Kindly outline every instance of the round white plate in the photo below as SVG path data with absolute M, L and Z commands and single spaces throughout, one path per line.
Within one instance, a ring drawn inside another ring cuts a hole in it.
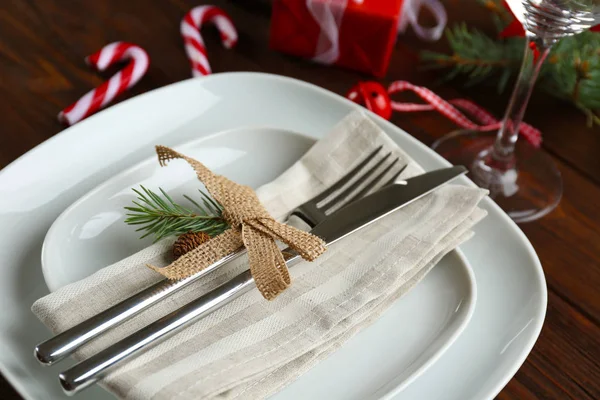
M 473 274 L 464 257 L 457 251 L 441 260 L 436 267 L 418 287 L 393 305 L 380 320 L 357 335 L 331 356 L 312 375 L 312 379 L 300 379 L 294 390 L 288 390 L 275 397 L 284 399 L 297 398 L 357 399 L 376 398 L 399 391 L 432 364 L 458 336 L 466 326 L 475 306 L 476 292 Z M 60 215 L 50 229 L 45 239 L 42 254 L 42 263 L 45 279 L 51 291 L 76 281 L 136 252 L 151 244 L 151 238 L 141 241 L 132 227 L 124 224 L 126 209 L 136 197 L 131 188 L 145 187 L 157 191 L 162 188 L 179 203 L 186 203 L 182 195 L 197 193 L 198 181 L 187 165 L 174 163 L 168 170 L 159 166 L 156 156 L 152 155 L 149 159 L 113 177 L 82 197 Z M 284 130 L 269 128 L 240 128 L 211 135 L 177 147 L 179 151 L 202 161 L 211 169 L 240 183 L 255 187 L 268 182 L 284 172 L 314 143 L 314 139 Z M 148 148 L 148 153 L 153 154 L 153 148 Z
M 49 336 L 48 330 L 30 313 L 31 303 L 48 292 L 40 267 L 41 245 L 47 230 L 60 213 L 78 198 L 100 183 L 149 156 L 148 150 L 158 143 L 173 146 L 220 131 L 242 127 L 269 127 L 304 133 L 316 139 L 332 128 L 340 119 L 358 106 L 341 97 L 312 85 L 288 78 L 254 73 L 227 73 L 183 81 L 140 96 L 112 107 L 56 135 L 0 171 L 0 266 L 0 301 L 4 310 L 0 315 L 0 365 L 4 374 L 27 399 L 62 398 L 56 380 L 57 373 L 66 367 L 62 363 L 49 368 L 38 365 L 31 354 L 34 346 Z M 531 349 L 540 331 L 545 314 L 547 293 L 540 263 L 530 243 L 514 223 L 488 198 L 481 205 L 489 211 L 488 217 L 475 227 L 476 236 L 461 247 L 473 269 L 478 290 L 478 298 L 472 319 L 460 337 L 428 370 L 395 397 L 401 399 L 485 399 L 494 397 L 514 374 Z M 448 166 L 443 159 L 399 128 L 372 114 L 368 115 L 427 170 Z M 309 382 L 327 365 L 324 361 L 280 394 L 294 393 L 301 381 Z M 100 388 L 94 388 L 83 395 L 85 399 L 101 398 L 106 394 Z M 407 299 L 424 285 L 420 285 L 398 304 L 405 304 Z M 467 178 L 459 181 L 471 185 Z

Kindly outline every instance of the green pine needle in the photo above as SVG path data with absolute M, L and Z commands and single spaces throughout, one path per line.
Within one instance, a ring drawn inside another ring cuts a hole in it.
M 421 53 L 424 68 L 447 70 L 443 80 L 450 80 L 460 76 L 467 77 L 467 86 L 490 82 L 496 82 L 499 93 L 505 90 L 511 78 L 516 76 L 521 64 L 525 39 L 518 37 L 500 39 L 496 36 L 491 37 L 462 23 L 446 29 L 446 37 L 451 49 L 450 54 L 425 51 Z M 590 124 L 600 124 L 600 58 L 600 33 L 586 31 L 578 35 L 563 38 L 553 48 L 547 60 L 542 67 L 537 88 L 553 96 L 570 102 L 585 114 Z M 499 33 L 512 21 L 512 17 L 502 4 L 502 0 L 479 0 L 478 3 L 489 10 Z
M 135 231 L 145 232 L 141 238 L 153 235 L 155 242 L 169 236 L 177 236 L 189 232 L 202 232 L 211 236 L 215 236 L 227 230 L 229 226 L 222 216 L 222 206 L 199 189 L 202 205 L 188 196 L 184 195 L 194 208 L 185 207 L 177 203 L 161 188 L 158 194 L 140 185 L 141 190 L 133 189 L 137 196 L 137 200 L 132 201 L 133 206 L 124 207 L 128 211 L 125 223 L 139 227 Z
M 451 55 L 427 51 L 421 52 L 421 59 L 425 62 L 424 66 L 429 69 L 449 69 L 443 80 L 447 81 L 453 79 L 459 75 L 464 75 L 468 77 L 468 85 L 475 85 L 488 80 L 489 77 L 499 76 L 498 90 L 503 91 L 509 79 L 517 70 L 521 63 L 523 42 L 521 38 L 509 39 L 502 41 L 494 40 L 478 30 L 468 28 L 466 24 L 462 23 L 446 30 L 446 36 L 452 51 Z

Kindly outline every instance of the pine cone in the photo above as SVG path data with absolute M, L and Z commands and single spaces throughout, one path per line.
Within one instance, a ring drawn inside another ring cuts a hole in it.
M 180 236 L 176 241 L 173 246 L 173 254 L 176 259 L 180 257 L 190 251 L 202 244 L 210 240 L 210 236 L 204 233 L 200 232 L 189 232 Z

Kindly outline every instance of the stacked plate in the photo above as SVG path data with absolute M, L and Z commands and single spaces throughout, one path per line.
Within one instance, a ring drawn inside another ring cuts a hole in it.
M 4 374 L 26 399 L 64 399 L 56 380 L 58 369 L 38 366 L 31 353 L 35 345 L 48 337 L 48 330 L 28 311 L 33 301 L 47 293 L 90 274 L 147 246 L 123 222 L 123 207 L 132 200 L 130 188 L 142 184 L 189 192 L 194 180 L 171 182 L 158 172 L 153 150 L 155 144 L 175 146 L 233 180 L 256 187 L 280 174 L 357 105 L 329 92 L 296 80 L 263 74 L 229 73 L 188 80 L 142 95 L 102 112 L 62 132 L 26 154 L 0 172 L 0 190 L 4 204 L 0 209 L 0 259 L 2 263 L 0 293 L 4 311 L 0 316 L 0 365 Z M 398 301 L 379 321 L 353 338 L 346 345 L 274 397 L 279 399 L 304 398 L 354 399 L 377 398 L 418 399 L 481 399 L 494 397 L 511 378 L 529 353 L 540 331 L 546 308 L 546 289 L 542 270 L 533 248 L 517 226 L 488 198 L 482 204 L 490 215 L 475 227 L 476 236 L 460 249 L 451 253 L 412 291 Z M 372 114 L 377 124 L 427 170 L 448 166 L 447 162 L 397 127 Z M 81 395 L 87 399 L 111 399 L 111 395 L 97 388 Z M 461 184 L 473 184 L 464 177 Z

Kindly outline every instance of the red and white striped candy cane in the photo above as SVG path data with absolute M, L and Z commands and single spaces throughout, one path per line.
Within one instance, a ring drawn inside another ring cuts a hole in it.
M 429 110 L 436 110 L 463 128 L 480 131 L 490 131 L 499 129 L 502 123 L 495 118 L 485 110 L 469 100 L 463 99 L 457 99 L 446 101 L 427 88 L 414 85 L 405 81 L 395 81 L 388 88 L 388 93 L 391 95 L 398 92 L 409 90 L 415 93 L 429 104 L 402 103 L 391 102 L 392 109 L 402 112 L 424 111 Z M 520 134 L 530 143 L 537 148 L 541 145 L 541 132 L 537 129 L 528 124 L 521 122 L 519 129 Z M 481 124 L 476 124 L 470 120 L 455 107 L 460 108 L 471 114 Z
M 69 125 L 73 125 L 104 107 L 116 97 L 127 89 L 135 85 L 145 74 L 149 65 L 149 57 L 145 50 L 138 46 L 130 43 L 122 42 L 114 42 L 104 47 L 99 51 L 86 58 L 86 63 L 101 72 L 118 61 L 131 60 L 125 67 L 97 88 L 90 91 L 77 101 L 59 113 L 58 120 Z
M 217 7 L 213 6 L 198 6 L 188 12 L 181 22 L 180 28 L 180 32 L 184 40 L 185 50 L 190 61 L 192 69 L 192 76 L 203 76 L 211 73 L 211 68 L 208 60 L 206 47 L 199 31 L 204 23 L 213 22 L 219 30 L 222 42 L 225 48 L 232 48 L 237 42 L 238 35 L 231 19 L 224 11 Z

